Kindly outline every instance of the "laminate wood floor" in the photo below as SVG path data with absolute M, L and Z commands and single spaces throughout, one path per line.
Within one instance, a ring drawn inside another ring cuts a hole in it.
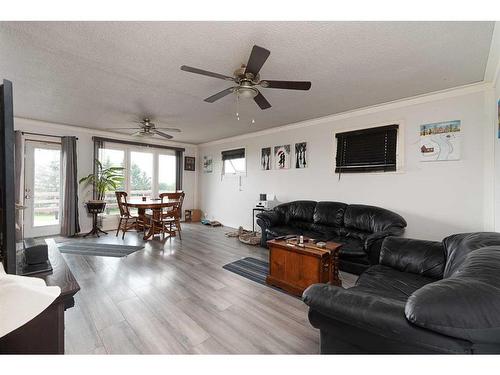
M 223 227 L 215 228 L 194 224 L 183 224 L 182 240 L 177 239 L 143 241 L 140 233 L 128 232 L 123 240 L 111 233 L 98 239 L 86 239 L 84 241 L 134 245 L 145 245 L 144 249 L 122 258 L 63 254 L 81 287 L 75 298 L 76 306 L 66 311 L 66 353 L 71 354 L 254 354 L 311 354 L 319 352 L 319 332 L 310 325 L 307 318 L 307 306 L 300 300 L 222 269 L 223 265 L 246 256 L 268 259 L 267 249 L 245 245 L 234 238 L 228 238 L 223 234 L 234 229 Z M 355 282 L 356 276 L 343 273 L 344 286 L 349 287 Z

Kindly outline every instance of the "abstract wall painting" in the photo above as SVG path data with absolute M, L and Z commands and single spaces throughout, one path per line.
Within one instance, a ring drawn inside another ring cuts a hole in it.
M 420 145 L 421 161 L 443 161 L 460 160 L 461 133 L 461 124 L 460 120 L 453 120 L 455 121 L 450 121 L 420 125 Z
M 212 173 L 213 171 L 213 160 L 212 156 L 203 156 L 202 168 L 204 173 Z
M 295 168 L 299 169 L 308 167 L 307 166 L 307 142 L 303 142 L 299 143 L 295 143 Z
M 291 145 L 287 144 L 289 145 L 275 146 L 274 149 L 274 159 L 275 169 L 289 169 L 290 167 L 290 155 Z
M 266 147 L 261 149 L 261 170 L 271 170 L 272 166 L 271 161 L 271 147 Z

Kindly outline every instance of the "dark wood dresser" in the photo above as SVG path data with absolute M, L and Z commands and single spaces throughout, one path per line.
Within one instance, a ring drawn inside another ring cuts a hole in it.
M 35 277 L 43 278 L 48 286 L 59 286 L 61 289 L 61 293 L 57 299 L 47 308 L 32 320 L 1 338 L 0 339 L 0 353 L 5 354 L 64 354 L 64 314 L 65 310 L 74 306 L 74 295 L 81 289 L 53 240 L 48 240 L 49 258 L 53 268 L 52 272 L 47 274 L 33 275 Z

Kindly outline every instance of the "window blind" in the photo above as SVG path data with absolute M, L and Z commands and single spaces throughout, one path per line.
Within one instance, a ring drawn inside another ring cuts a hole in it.
M 236 149 L 224 151 L 221 152 L 223 162 L 225 160 L 239 159 L 244 158 L 245 158 L 245 149 L 243 148 L 238 148 L 240 149 Z
M 397 140 L 398 124 L 360 130 L 345 132 L 336 134 L 337 141 L 336 164 L 335 173 L 355 173 L 379 171 L 387 172 L 390 171 L 396 171 L 396 166 L 397 162 L 396 157 Z

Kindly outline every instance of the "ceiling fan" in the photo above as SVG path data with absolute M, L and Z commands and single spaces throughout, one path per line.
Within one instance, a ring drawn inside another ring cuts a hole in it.
M 233 76 L 228 76 L 196 68 L 184 65 L 181 66 L 181 70 L 192 73 L 204 75 L 236 83 L 236 86 L 230 87 L 205 99 L 206 102 L 212 103 L 231 93 L 236 93 L 238 97 L 247 98 L 253 98 L 259 107 L 263 110 L 271 107 L 271 105 L 257 88 L 257 86 L 265 88 L 301 90 L 309 90 L 311 86 L 311 82 L 307 81 L 291 81 L 261 80 L 259 72 L 270 54 L 270 50 L 254 45 L 251 52 L 247 65 L 243 65 L 233 73 Z
M 151 120 L 148 116 L 140 121 L 133 121 L 139 125 L 135 127 L 119 128 L 111 128 L 107 130 L 129 130 L 133 129 L 137 131 L 132 134 L 133 136 L 148 137 L 152 137 L 155 135 L 157 135 L 167 139 L 172 139 L 173 136 L 162 131 L 163 130 L 170 132 L 181 132 L 181 130 L 176 128 L 165 128 L 163 127 L 157 128 L 155 124 Z

